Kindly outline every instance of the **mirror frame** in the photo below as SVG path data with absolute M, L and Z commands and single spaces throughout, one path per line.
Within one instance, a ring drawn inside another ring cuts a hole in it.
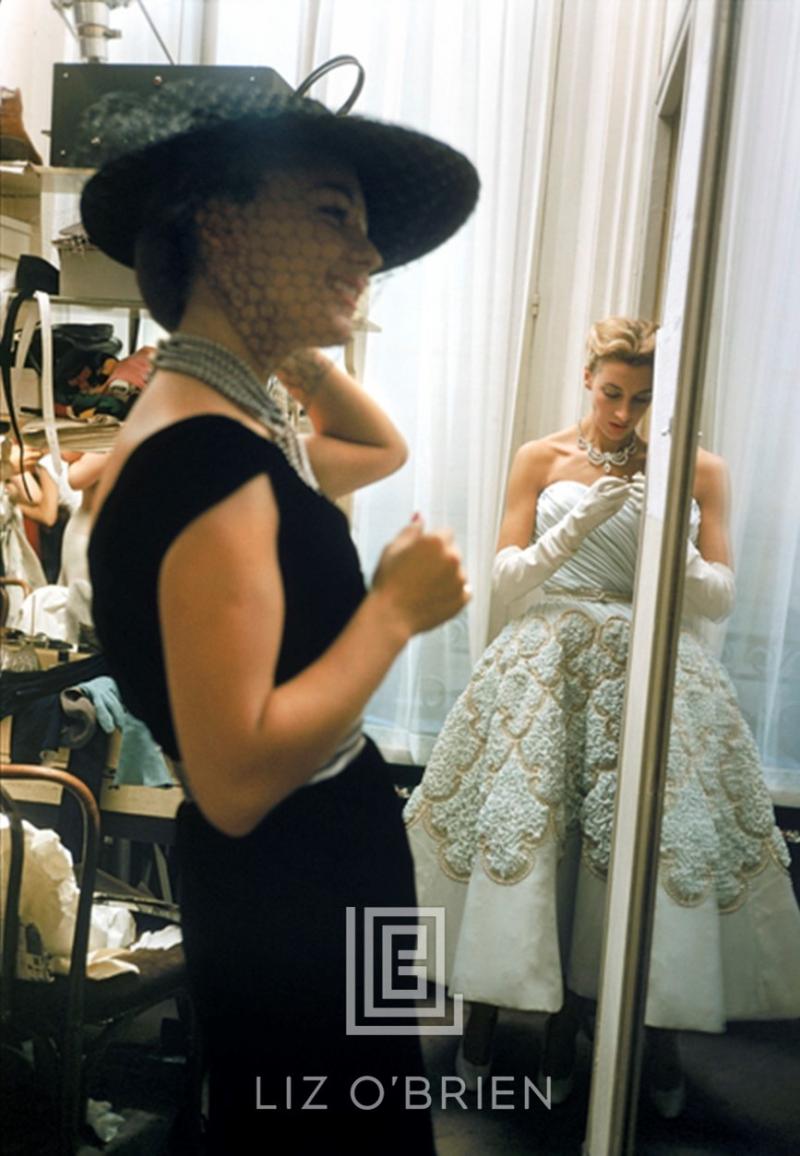
M 608 886 L 589 1113 L 583 1151 L 586 1156 L 634 1156 L 646 1002 L 657 881 L 662 809 L 672 711 L 672 694 L 681 621 L 686 550 L 713 283 L 713 274 L 733 82 L 738 0 L 691 0 L 685 11 L 658 91 L 656 136 L 645 252 L 650 266 L 642 280 L 645 311 L 655 309 L 658 295 L 658 263 L 668 238 L 663 314 L 657 337 L 645 504 L 640 540 L 618 770 L 618 788 Z M 664 160 L 665 122 L 681 105 L 671 220 L 665 221 L 670 190 Z M 645 688 L 642 708 L 630 709 L 631 688 Z

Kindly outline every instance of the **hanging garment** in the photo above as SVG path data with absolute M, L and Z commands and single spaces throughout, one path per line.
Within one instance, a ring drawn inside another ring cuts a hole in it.
M 76 689 L 87 697 L 94 707 L 98 725 L 108 735 L 119 729 L 121 735 L 117 766 L 114 781 L 115 785 L 134 785 L 156 787 L 175 785 L 161 752 L 155 743 L 146 725 L 127 710 L 121 699 L 115 681 L 107 676 L 102 676 L 85 683 L 78 685 Z

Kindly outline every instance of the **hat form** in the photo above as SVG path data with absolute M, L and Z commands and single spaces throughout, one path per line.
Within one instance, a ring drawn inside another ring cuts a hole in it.
M 90 241 L 114 259 L 129 267 L 134 265 L 137 236 L 155 212 L 190 195 L 198 204 L 212 196 L 225 196 L 229 168 L 245 162 L 257 171 L 291 156 L 323 157 L 351 164 L 359 180 L 366 204 L 369 238 L 382 256 L 382 271 L 395 268 L 427 253 L 452 236 L 468 218 L 477 200 L 480 180 L 472 163 L 460 152 L 425 134 L 367 117 L 336 115 L 319 102 L 292 94 L 265 93 L 251 86 L 232 84 L 222 89 L 197 81 L 181 81 L 138 99 L 122 93 L 109 93 L 84 113 L 85 137 L 91 142 L 81 161 L 101 166 L 82 191 L 81 214 Z

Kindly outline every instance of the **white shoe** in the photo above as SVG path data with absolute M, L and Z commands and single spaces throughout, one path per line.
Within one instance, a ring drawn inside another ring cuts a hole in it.
M 477 1092 L 479 1086 L 478 1082 L 479 1078 L 487 1078 L 490 1074 L 492 1066 L 491 1058 L 486 1064 L 476 1064 L 464 1058 L 463 1039 L 459 1044 L 455 1057 L 454 1066 L 456 1075 L 463 1080 L 467 1092 Z

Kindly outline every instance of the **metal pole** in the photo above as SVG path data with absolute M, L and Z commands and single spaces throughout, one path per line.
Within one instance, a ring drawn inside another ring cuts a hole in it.
M 641 540 L 627 686 L 647 689 L 642 712 L 624 711 L 614 842 L 611 859 L 592 1084 L 584 1156 L 635 1156 L 637 1107 L 658 866 L 662 807 L 671 724 L 673 683 L 681 619 L 686 546 L 700 411 L 705 344 L 712 293 L 716 228 L 721 200 L 722 170 L 733 72 L 735 0 L 696 0 L 692 14 L 676 200 L 664 317 L 657 345 L 652 432 L 648 457 L 648 488 Z

